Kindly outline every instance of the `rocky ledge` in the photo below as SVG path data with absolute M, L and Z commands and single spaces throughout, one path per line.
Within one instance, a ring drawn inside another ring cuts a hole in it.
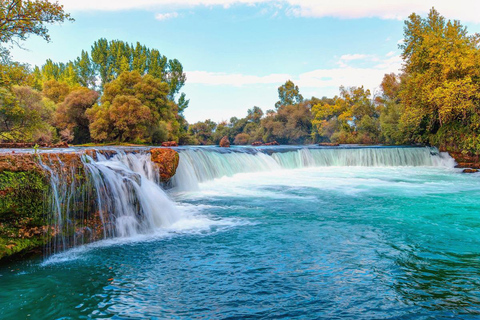
M 14 255 L 31 252 L 48 245 L 53 242 L 56 234 L 55 223 L 51 218 L 52 202 L 51 170 L 56 172 L 63 184 L 71 187 L 73 194 L 80 196 L 69 199 L 65 199 L 58 205 L 68 207 L 75 212 L 71 213 L 75 219 L 68 221 L 71 231 L 71 237 L 82 239 L 86 238 L 100 240 L 103 236 L 102 225 L 95 205 L 88 199 L 93 199 L 96 192 L 95 187 L 89 180 L 81 158 L 83 154 L 93 155 L 96 151 L 87 149 L 77 152 L 61 152 L 35 153 L 10 150 L 6 152 L 0 152 L 0 259 Z M 157 166 L 162 183 L 166 182 L 175 174 L 179 161 L 179 154 L 171 148 L 154 148 L 150 150 L 152 160 Z
M 464 168 L 464 173 L 473 173 L 477 172 L 480 168 L 480 161 L 479 156 L 473 155 L 467 153 L 457 152 L 449 152 L 450 156 L 454 158 L 457 163 L 457 168 Z

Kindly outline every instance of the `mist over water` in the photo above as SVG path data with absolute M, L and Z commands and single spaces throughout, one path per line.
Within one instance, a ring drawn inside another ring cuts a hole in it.
M 170 189 L 165 192 L 157 186 L 155 176 L 148 171 L 149 160 L 146 155 L 123 155 L 110 159 L 98 159 L 91 170 L 105 177 L 109 174 L 139 174 L 143 184 L 133 189 L 143 194 L 151 216 L 136 221 L 144 226 L 126 235 L 118 234 L 111 238 L 61 253 L 44 260 L 33 259 L 0 267 L 0 313 L 4 319 L 40 319 L 115 318 L 142 319 L 146 318 L 225 319 L 261 318 L 332 319 L 477 319 L 480 313 L 480 200 L 480 175 L 462 175 L 449 157 L 429 148 L 390 148 L 262 150 L 255 152 L 248 148 L 228 151 L 212 148 L 180 149 L 180 166 Z

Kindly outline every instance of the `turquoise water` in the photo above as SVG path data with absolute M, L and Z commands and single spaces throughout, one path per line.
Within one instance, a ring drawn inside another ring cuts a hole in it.
M 474 319 L 480 318 L 480 176 L 460 174 L 459 170 L 441 166 L 390 166 L 329 166 L 294 169 L 274 168 L 265 172 L 243 173 L 201 182 L 194 190 L 173 189 L 168 192 L 181 212 L 187 213 L 193 218 L 148 235 L 102 241 L 55 255 L 45 260 L 39 258 L 0 266 L 0 319 L 80 319 L 85 318 L 142 319 Z

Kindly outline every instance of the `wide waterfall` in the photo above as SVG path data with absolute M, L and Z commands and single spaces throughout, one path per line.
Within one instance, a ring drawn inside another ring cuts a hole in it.
M 186 216 L 164 191 L 160 179 L 158 169 L 152 161 L 150 151 L 145 148 L 138 148 L 127 151 L 121 148 L 110 148 L 87 152 L 82 149 L 75 150 L 69 163 L 63 162 L 57 154 L 45 154 L 38 158 L 41 166 L 49 175 L 50 191 L 45 203 L 46 220 L 48 224 L 47 236 L 53 240 L 46 250 L 47 255 L 94 241 L 110 238 L 135 236 L 141 234 L 151 234 L 176 224 L 195 226 L 195 218 L 191 215 L 185 220 Z M 177 171 L 168 184 L 173 192 L 198 190 L 200 183 L 240 173 L 263 172 L 314 167 L 341 167 L 356 166 L 385 167 L 404 166 L 453 167 L 454 160 L 446 154 L 439 153 L 437 149 L 424 147 L 412 148 L 365 147 L 351 148 L 285 147 L 261 148 L 237 147 L 230 148 L 203 147 L 178 148 L 180 159 Z
M 290 148 L 279 147 L 275 148 L 233 148 L 228 150 L 221 148 L 191 148 L 180 150 L 180 161 L 178 170 L 172 181 L 173 186 L 179 190 L 196 190 L 199 183 L 239 173 L 271 171 L 283 169 L 297 169 L 309 167 L 352 166 L 383 167 L 408 166 L 432 166 L 453 167 L 455 162 L 448 154 L 438 152 L 437 148 L 423 147 L 373 147 L 341 148 L 316 148 L 296 147 Z

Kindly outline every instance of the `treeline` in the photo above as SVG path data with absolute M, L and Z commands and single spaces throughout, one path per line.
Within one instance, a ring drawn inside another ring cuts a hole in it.
M 276 141 L 286 144 L 299 144 L 324 142 L 366 144 L 419 144 L 434 145 L 447 150 L 480 154 L 480 34 L 469 35 L 466 28 L 457 21 L 448 21 L 433 8 L 425 19 L 413 13 L 406 21 L 404 29 L 404 42 L 400 46 L 404 63 L 401 74 L 386 74 L 380 86 L 381 91 L 376 97 L 362 87 L 340 88 L 340 94 L 332 98 L 314 98 L 304 100 L 297 87 L 290 80 L 279 88 L 279 101 L 275 105 L 276 109 L 264 112 L 255 106 L 243 119 L 232 118 L 229 122 L 216 124 L 209 120 L 191 125 L 188 130 L 200 144 L 217 144 L 224 135 L 236 144 L 247 144 L 258 141 L 267 142 Z
M 375 96 L 362 87 L 341 88 L 338 96 L 304 99 L 298 87 L 290 80 L 278 88 L 279 100 L 272 109 L 264 111 L 258 107 L 251 108 L 243 119 L 234 117 L 218 124 L 210 120 L 188 124 L 182 115 L 189 102 L 181 91 L 186 79 L 181 63 L 175 59 L 169 59 L 156 50 L 141 45 L 103 39 L 96 41 L 88 52 L 84 50 L 77 59 L 64 63 L 55 63 L 49 60 L 43 65 L 32 69 L 27 65 L 13 61 L 6 50 L 1 51 L 0 70 L 0 142 L 52 142 L 63 141 L 75 144 L 89 143 L 133 143 L 154 144 L 173 140 L 181 144 L 218 144 L 225 135 L 234 144 L 241 145 L 261 142 L 266 143 L 275 141 L 281 144 L 303 144 L 325 142 L 367 144 L 425 144 L 438 146 L 445 149 L 480 154 L 480 34 L 469 35 L 466 28 L 457 21 L 448 21 L 433 8 L 425 19 L 413 13 L 405 22 L 404 41 L 400 46 L 404 63 L 400 74 L 386 74 L 380 86 L 382 91 Z M 63 19 L 68 17 L 54 5 L 51 9 Z M 18 37 L 31 28 L 18 28 Z M 42 35 L 43 25 L 39 24 L 37 34 Z M 0 35 L 8 32 L 0 29 Z
M 77 59 L 64 63 L 55 63 L 49 59 L 42 67 L 35 67 L 32 71 L 28 65 L 12 61 L 7 50 L 3 50 L 0 65 L 0 140 L 4 142 L 35 142 L 48 143 L 62 141 L 77 144 L 93 142 L 123 142 L 156 144 L 168 140 L 173 140 L 188 143 L 187 124 L 182 113 L 189 105 L 184 93 L 178 94 L 187 80 L 181 64 L 177 59 L 168 59 L 155 49 L 150 49 L 138 43 L 134 45 L 116 40 L 109 42 L 105 39 L 100 39 L 93 44 L 90 52 L 83 51 Z

